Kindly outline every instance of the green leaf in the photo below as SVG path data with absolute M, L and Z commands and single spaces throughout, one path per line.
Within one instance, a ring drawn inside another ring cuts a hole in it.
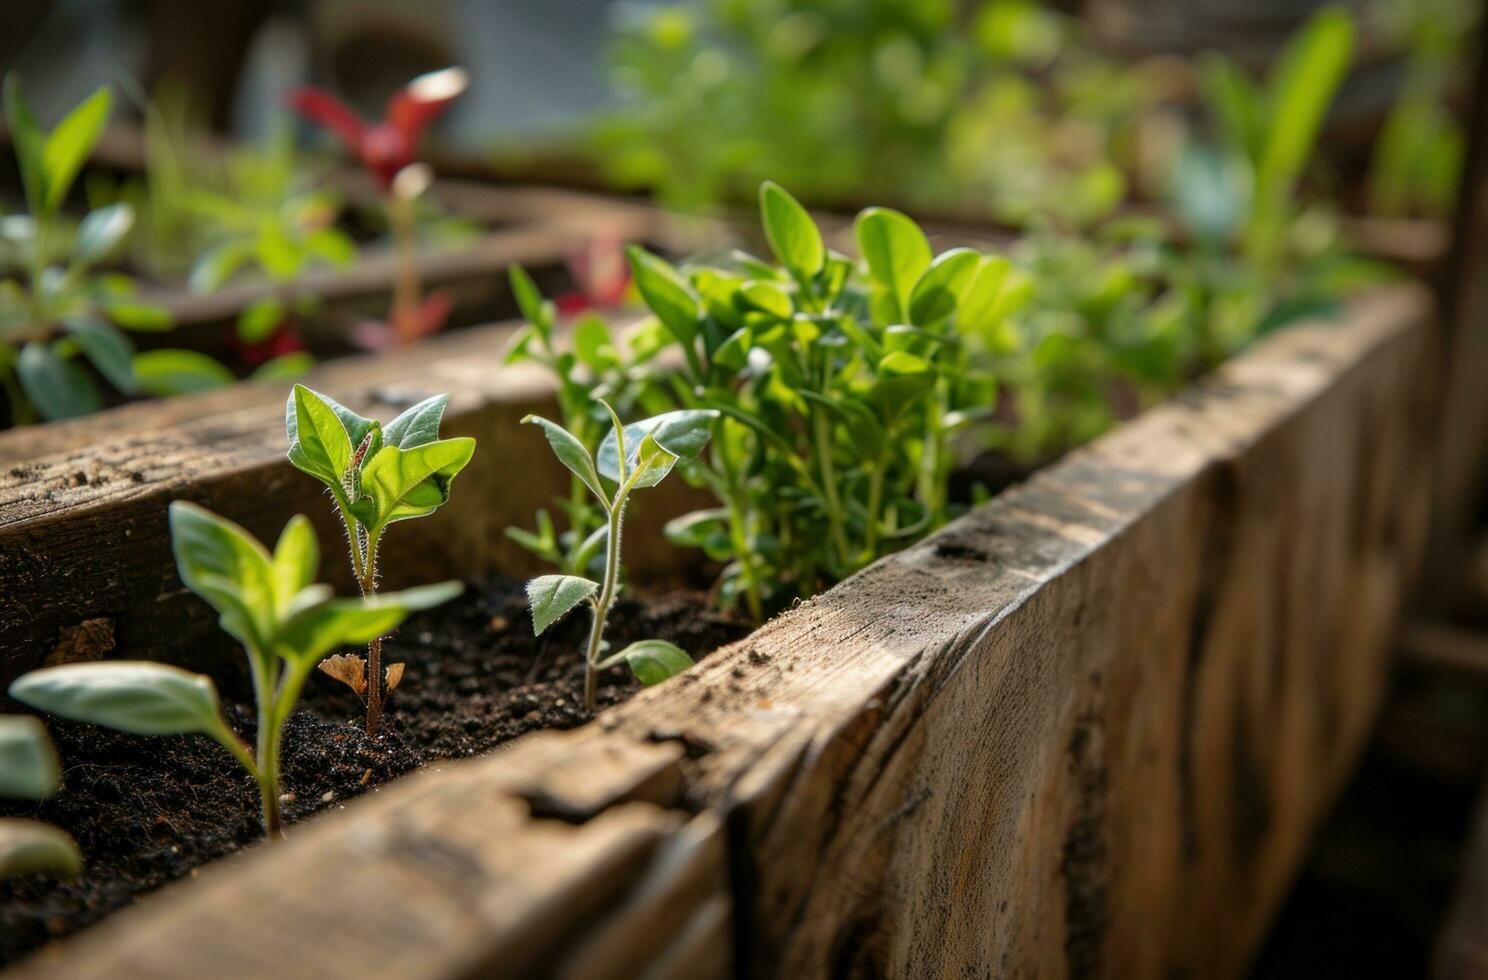
M 606 322 L 598 316 L 586 315 L 578 320 L 573 326 L 573 349 L 580 362 L 597 372 L 602 372 L 618 363 L 609 328 Z
M 221 628 L 259 653 L 268 652 L 276 621 L 277 593 L 272 557 L 262 545 L 238 525 L 190 502 L 177 500 L 169 506 L 169 521 L 178 574 L 184 584 L 218 611 Z
M 954 314 L 971 285 L 982 259 L 980 254 L 970 248 L 958 248 L 949 251 L 936 258 L 913 287 L 908 307 L 910 323 L 922 327 L 930 326 Z
M 26 395 L 47 420 L 59 420 L 90 414 L 103 408 L 102 398 L 92 378 L 78 365 L 59 357 L 53 347 L 43 342 L 33 341 L 24 346 L 17 361 L 16 372 Z
M 701 302 L 681 274 L 666 261 L 638 246 L 630 245 L 626 250 L 638 290 L 648 306 L 672 335 L 684 345 L 691 346 L 699 331 L 702 314 Z
M 112 105 L 112 91 L 106 86 L 97 90 L 62 119 L 44 142 L 43 159 L 46 175 L 46 208 L 54 211 L 67 195 L 79 171 L 91 153 L 107 122 Z
M 7 123 L 15 150 L 28 204 L 33 216 L 39 217 L 48 212 L 47 168 L 45 162 L 45 137 L 22 92 L 18 75 L 12 73 L 4 81 L 4 95 Z
M 230 279 L 254 254 L 251 244 L 242 240 L 234 240 L 216 246 L 203 253 L 195 263 L 189 277 L 189 287 L 193 292 L 204 293 L 215 291 Z
M 271 567 L 276 611 L 282 614 L 299 594 L 314 583 L 318 571 L 319 555 L 318 543 L 311 522 L 303 515 L 296 515 L 286 524 L 271 556 Z
M 475 448 L 475 440 L 467 436 L 421 444 L 405 450 L 393 445 L 384 446 L 364 468 L 362 474 L 362 489 L 370 496 L 373 520 L 363 520 L 374 533 L 389 523 L 426 516 L 448 501 L 452 480 L 469 463 Z
M 512 291 L 522 315 L 546 343 L 550 339 L 552 324 L 552 311 L 545 303 L 535 283 L 525 269 L 520 264 L 513 264 L 507 272 Z
M 79 224 L 73 250 L 74 259 L 84 266 L 93 264 L 107 257 L 131 230 L 135 221 L 135 211 L 129 203 L 121 201 L 92 211 L 85 216 Z
M 69 720 L 97 724 L 133 734 L 154 735 L 202 733 L 216 737 L 223 727 L 217 690 L 209 677 L 162 664 L 146 661 L 113 661 L 93 663 L 78 663 L 40 669 L 20 676 L 8 689 L 11 696 L 31 706 Z
M 766 237 L 774 255 L 799 280 L 809 280 L 820 272 L 825 260 L 825 249 L 820 230 L 802 205 L 778 184 L 766 180 L 761 186 L 759 195 L 762 220 Z
M 288 458 L 296 468 L 329 486 L 340 489 L 356 445 L 339 415 L 325 397 L 303 385 L 295 384 L 286 405 L 286 430 L 289 441 Z
M 236 328 L 237 336 L 242 342 L 250 344 L 260 343 L 270 337 L 278 328 L 284 320 L 285 308 L 277 298 L 267 297 L 255 301 L 242 310 L 237 319 Z
M 140 332 L 162 332 L 170 330 L 174 325 L 173 317 L 168 309 L 150 304 L 127 300 L 104 301 L 103 306 L 104 312 L 118 325 L 128 330 Z
M 912 290 L 931 263 L 932 250 L 923 232 L 910 218 L 896 211 L 874 207 L 861 212 L 855 222 L 856 237 L 873 279 L 883 286 L 897 303 L 900 317 L 909 309 Z
M 551 625 L 575 607 L 596 593 L 600 583 L 584 578 L 570 575 L 545 575 L 529 580 L 526 589 L 533 617 L 534 635 L 540 635 Z
M 330 652 L 344 645 L 361 644 L 385 635 L 395 629 L 413 612 L 434 607 L 458 596 L 463 590 L 464 584 L 453 581 L 359 598 L 333 598 L 315 603 L 299 610 L 283 623 L 275 640 L 276 651 L 286 659 L 304 664 L 317 662 Z
M 637 680 L 645 686 L 653 686 L 681 673 L 694 665 L 694 661 L 682 649 L 671 643 L 661 640 L 653 639 L 632 643 L 613 658 L 606 659 L 624 660 L 630 667 Z
M 541 426 L 556 457 L 572 472 L 601 500 L 608 500 L 596 470 L 594 462 L 588 451 L 579 440 L 560 425 L 536 415 L 528 415 L 521 420 L 524 424 L 529 423 Z
M 774 283 L 756 280 L 751 280 L 740 285 L 735 293 L 736 302 L 746 309 L 760 311 L 782 320 L 788 320 L 795 314 L 794 305 L 790 295 Z
M 139 390 L 159 398 L 211 390 L 232 384 L 236 379 L 227 368 L 207 355 L 187 349 L 168 348 L 138 353 L 133 360 L 133 370 Z
M 1330 103 L 1347 73 L 1352 56 L 1354 31 L 1352 18 L 1346 10 L 1331 6 L 1316 13 L 1284 50 L 1272 75 L 1267 101 L 1271 126 L 1257 166 L 1257 189 L 1277 205 L 1289 194 L 1316 142 Z
M 335 227 L 327 227 L 316 230 L 304 239 L 304 247 L 310 253 L 336 266 L 345 266 L 354 261 L 357 255 L 357 247 L 352 238 Z
M 974 333 L 990 329 L 1010 311 L 1007 302 L 1011 263 L 1001 256 L 983 256 L 963 294 L 957 318 L 957 328 L 963 332 Z
M 133 368 L 134 348 L 129 339 L 114 326 L 92 315 L 81 315 L 64 318 L 63 324 L 68 334 L 75 339 L 90 362 L 120 393 L 131 394 L 138 390 Z
M 635 487 L 649 487 L 657 484 L 668 474 L 678 458 L 696 459 L 712 435 L 712 425 L 719 412 L 711 410 L 680 410 L 661 414 L 623 426 L 627 475 L 644 470 L 635 480 Z M 618 482 L 620 478 L 619 448 L 613 427 L 602 442 L 597 455 L 598 469 L 601 475 Z
M 0 879 L 31 873 L 50 873 L 66 878 L 75 878 L 82 871 L 82 856 L 72 838 L 59 829 L 40 822 L 13 818 L 0 818 Z
M 383 428 L 384 444 L 405 450 L 436 441 L 439 437 L 439 429 L 449 398 L 449 394 L 441 394 L 424 400 L 404 411 Z
M 60 770 L 56 754 L 41 722 L 30 716 L 8 715 L 0 717 L 0 798 L 39 800 L 52 795 L 58 787 L 60 780 Z
M 304 351 L 298 351 L 273 358 L 256 368 L 249 377 L 251 381 L 262 383 L 280 383 L 294 380 L 303 376 L 313 369 L 316 363 L 314 356 Z

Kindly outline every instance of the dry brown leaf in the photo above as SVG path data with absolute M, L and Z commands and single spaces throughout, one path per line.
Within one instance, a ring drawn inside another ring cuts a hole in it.
M 347 685 L 360 697 L 364 695 L 366 690 L 366 678 L 365 661 L 361 656 L 338 654 L 321 661 L 317 668 L 329 676 Z
M 385 673 L 385 684 L 386 690 L 390 692 L 397 687 L 404 675 L 405 663 L 394 663 L 387 666 Z
M 45 660 L 44 666 L 54 666 L 62 664 L 99 661 L 116 646 L 113 620 L 106 618 L 93 618 L 63 629 L 58 644 Z

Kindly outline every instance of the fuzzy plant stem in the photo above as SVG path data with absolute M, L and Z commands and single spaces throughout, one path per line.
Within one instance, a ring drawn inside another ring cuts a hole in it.
M 375 736 L 380 729 L 384 703 L 382 659 L 382 636 L 369 640 L 366 670 L 366 702 L 367 706 L 366 731 L 367 736 Z M 379 538 L 372 538 L 367 541 L 363 576 L 359 581 L 360 593 L 365 597 L 376 595 Z
M 597 683 L 596 668 L 602 649 L 603 631 L 608 612 L 614 600 L 619 576 L 621 539 L 625 501 L 622 495 L 610 509 L 609 514 L 605 569 L 599 597 L 594 603 L 592 625 L 585 658 L 584 704 L 586 712 L 593 714 L 597 707 Z

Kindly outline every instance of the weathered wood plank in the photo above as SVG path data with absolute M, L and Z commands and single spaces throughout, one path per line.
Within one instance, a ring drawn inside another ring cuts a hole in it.
M 310 515 L 328 549 L 342 534 L 317 483 L 292 469 L 284 458 L 283 403 L 287 386 L 245 384 L 201 395 L 127 406 L 86 419 L 0 433 L 0 617 L 0 683 L 39 663 L 81 623 L 102 619 L 111 625 L 116 644 L 136 656 L 180 660 L 182 653 L 205 656 L 224 642 L 208 609 L 181 590 L 171 563 L 165 509 L 172 498 L 192 499 L 237 520 L 268 541 L 295 512 Z M 358 357 L 323 365 L 306 381 L 364 413 L 385 418 L 433 393 L 451 392 L 446 431 L 478 438 L 481 447 L 446 507 L 411 533 L 388 535 L 384 564 L 388 588 L 499 569 L 519 574 L 534 567 L 530 557 L 504 536 L 510 525 L 530 526 L 533 514 L 567 487 L 556 466 L 513 467 L 513 460 L 544 458 L 541 433 L 518 422 L 529 411 L 551 411 L 551 383 L 542 370 L 500 363 L 513 327 L 493 326 L 454 333 L 393 357 Z M 641 527 L 626 555 L 634 568 L 664 571 L 691 556 L 660 544 L 659 524 L 687 506 L 687 490 L 679 482 L 634 510 Z M 322 573 L 345 590 L 354 587 L 336 554 L 325 554 Z
M 1350 768 L 1377 706 L 1400 600 L 1424 541 L 1433 392 L 1429 300 L 1408 288 L 1359 302 L 1348 320 L 1274 336 L 1193 391 L 1084 449 L 905 552 L 885 560 L 580 730 L 522 740 L 500 753 L 425 775 L 300 829 L 288 845 L 221 867 L 74 940 L 56 960 L 35 959 L 20 977 L 176 975 L 188 967 L 241 977 L 314 945 L 308 960 L 357 977 L 458 976 L 622 963 L 685 977 L 731 919 L 738 941 L 725 965 L 750 976 L 1238 975 L 1265 929 L 1315 826 Z M 433 875 L 421 911 L 388 922 L 407 885 L 405 836 L 438 853 L 476 854 L 477 873 Z M 450 929 L 442 912 L 453 900 L 491 912 L 480 927 Z M 586 851 L 595 869 L 545 861 L 553 835 Z M 587 874 L 601 876 L 595 904 L 561 912 Z M 552 917 L 542 932 L 507 903 L 516 897 Z M 516 802 L 569 820 L 505 818 Z M 247 918 L 247 942 L 211 946 Z M 718 824 L 727 828 L 727 849 L 711 845 Z M 713 882 L 727 881 L 728 912 Z

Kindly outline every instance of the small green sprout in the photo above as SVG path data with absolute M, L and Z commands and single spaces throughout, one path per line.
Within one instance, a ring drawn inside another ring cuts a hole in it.
M 60 783 L 60 770 L 55 752 L 42 725 L 34 718 L 22 716 L 0 716 L 0 797 L 41 800 L 53 794 Z M 36 821 L 0 817 L 0 878 L 29 873 L 47 872 L 73 878 L 81 871 L 82 859 L 74 840 L 63 831 Z
M 417 403 L 386 425 L 361 416 L 328 397 L 296 384 L 285 407 L 290 463 L 327 486 L 346 529 L 351 564 L 363 597 L 376 595 L 380 546 L 387 528 L 396 522 L 430 515 L 448 501 L 453 478 L 470 462 L 476 445 L 473 438 L 439 439 L 439 427 L 450 396 L 442 394 Z M 385 673 L 381 659 L 382 634 L 369 636 L 365 672 L 360 681 L 354 665 L 343 659 L 327 665 L 324 671 L 366 696 L 366 734 L 375 735 L 380 727 L 385 695 L 401 675 L 401 665 L 390 665 Z
M 584 705 L 588 712 L 596 710 L 596 678 L 599 671 L 624 661 L 643 684 L 652 685 L 683 671 L 693 663 L 688 655 L 673 644 L 659 640 L 640 641 L 606 658 L 603 634 L 606 618 L 619 592 L 623 515 L 632 490 L 658 485 L 681 459 L 695 460 L 709 440 L 717 412 L 710 410 L 684 410 L 665 413 L 625 426 L 606 402 L 613 426 L 593 456 L 571 432 L 550 420 L 530 414 L 522 422 L 541 426 L 556 457 L 585 485 L 599 503 L 605 515 L 605 562 L 602 582 L 573 574 L 542 575 L 526 584 L 537 636 L 583 601 L 591 603 L 592 623 L 585 655 Z M 617 488 L 609 495 L 602 480 L 611 481 Z
M 19 701 L 61 717 L 142 735 L 205 734 L 228 750 L 260 786 L 265 833 L 272 838 L 281 834 L 279 795 L 281 732 L 312 669 L 327 655 L 344 644 L 367 642 L 395 628 L 412 612 L 436 606 L 458 595 L 463 586 L 450 582 L 371 597 L 335 598 L 328 586 L 314 583 L 320 555 L 311 524 L 302 514 L 288 522 L 272 554 L 240 526 L 193 504 L 177 500 L 170 507 L 170 527 L 178 571 L 184 584 L 218 611 L 221 628 L 242 643 L 247 655 L 258 708 L 257 747 L 252 753 L 223 719 L 218 691 L 209 677 L 147 660 L 67 664 L 26 673 L 12 684 L 8 693 Z

